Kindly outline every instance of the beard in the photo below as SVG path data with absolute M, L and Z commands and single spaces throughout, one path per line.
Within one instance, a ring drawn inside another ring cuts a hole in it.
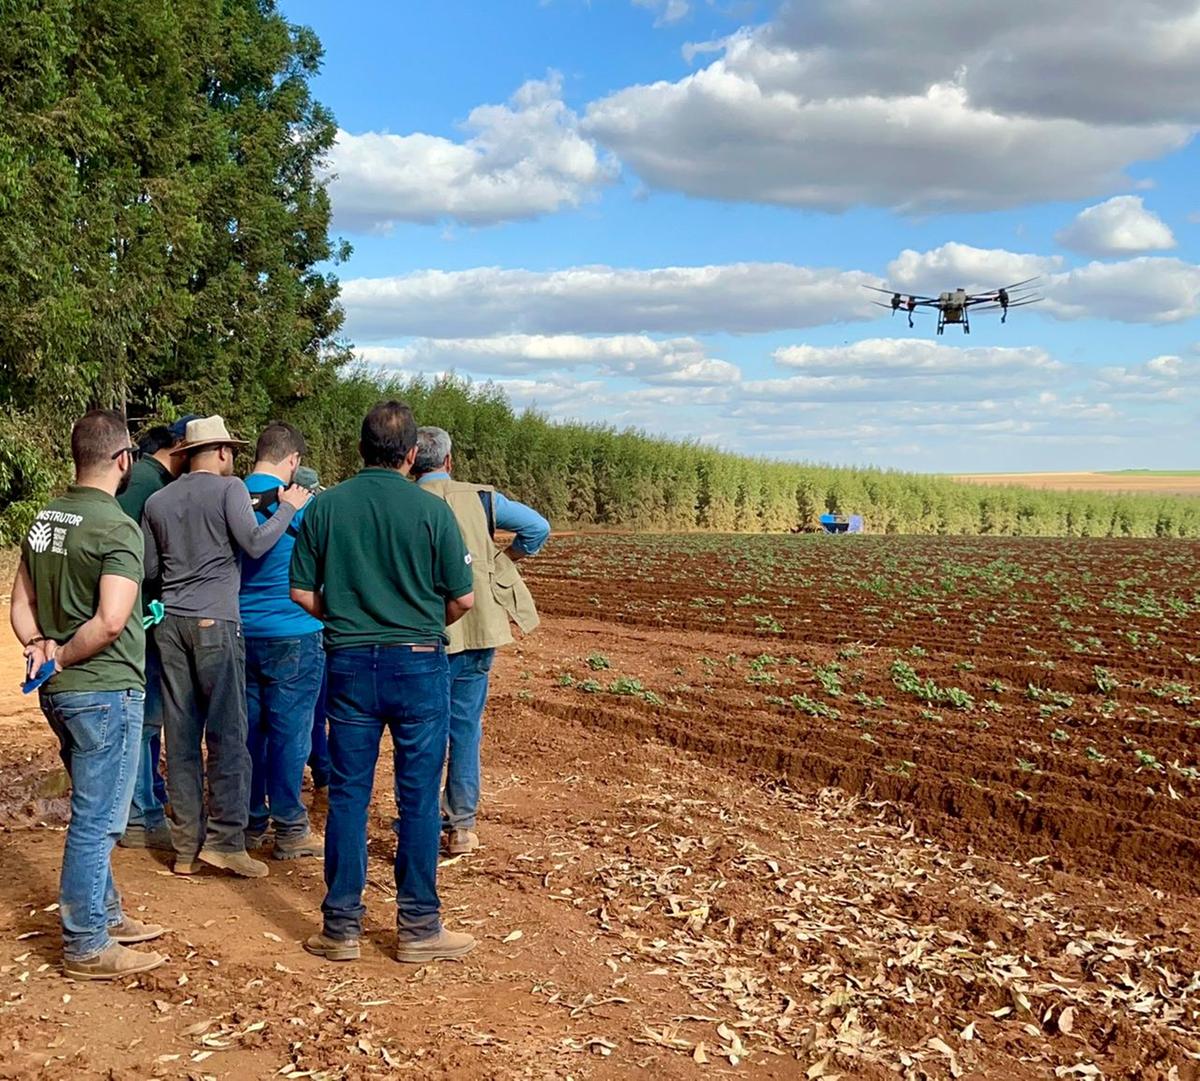
M 130 483 L 132 475 L 132 467 L 128 470 L 123 472 L 117 486 L 116 495 L 121 495 L 126 491 Z

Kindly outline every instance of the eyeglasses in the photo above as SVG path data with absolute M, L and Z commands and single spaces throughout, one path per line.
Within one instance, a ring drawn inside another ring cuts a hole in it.
M 110 456 L 110 460 L 115 460 L 123 454 L 129 454 L 133 462 L 138 461 L 141 457 L 143 452 L 138 446 L 130 446 L 121 449 L 115 452 Z

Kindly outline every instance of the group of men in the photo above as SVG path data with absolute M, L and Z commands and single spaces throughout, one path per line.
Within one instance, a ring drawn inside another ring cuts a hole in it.
M 395 749 L 397 960 L 420 962 L 463 956 L 476 941 L 442 926 L 436 880 L 439 847 L 458 855 L 477 848 L 482 720 L 494 650 L 512 640 L 510 620 L 527 632 L 537 625 L 536 610 L 515 564 L 544 545 L 550 526 L 538 513 L 490 488 L 454 481 L 451 437 L 439 428 L 417 428 L 409 407 L 392 400 L 373 407 L 361 424 L 361 472 L 316 496 L 317 476 L 301 467 L 306 441 L 293 425 L 272 421 L 260 435 L 246 480 L 233 475 L 238 441 L 219 417 L 186 417 L 173 426 L 151 429 L 136 448 L 120 414 L 96 410 L 77 421 L 71 434 L 76 483 L 38 514 L 23 545 L 10 614 L 31 674 L 50 672 L 39 699 L 71 777 L 72 797 L 60 888 L 65 973 L 73 978 L 110 979 L 153 969 L 167 959 L 155 951 L 130 949 L 165 932 L 124 914 L 109 865 L 113 844 L 170 850 L 175 873 L 193 876 L 205 865 L 253 879 L 269 874 L 268 864 L 252 855 L 270 839 L 277 859 L 324 857 L 323 929 L 304 943 L 309 952 L 334 961 L 359 957 L 367 870 L 367 815 L 383 730 L 389 729 Z M 301 794 L 305 764 L 328 790 L 325 838 L 313 831 Z M 515 534 L 507 549 L 494 543 L 497 528 Z M 160 775 L 160 734 L 166 750 L 166 790 Z

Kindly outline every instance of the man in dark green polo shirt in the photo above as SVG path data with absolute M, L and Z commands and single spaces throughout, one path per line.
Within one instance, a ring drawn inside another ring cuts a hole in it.
M 146 636 L 146 689 L 141 748 L 128 824 L 119 844 L 124 847 L 145 848 L 174 851 L 165 816 L 166 791 L 160 771 L 162 715 L 161 660 L 151 629 Z M 135 463 L 127 488 L 118 495 L 118 503 L 134 522 L 140 523 L 146 501 L 179 475 L 185 463 L 183 455 L 174 455 L 170 452 L 183 441 L 187 424 L 196 415 L 188 415 L 173 423 L 150 428 L 139 441 L 140 460 Z M 159 582 L 146 582 L 143 586 L 143 606 L 160 597 Z
M 418 963 L 462 956 L 476 944 L 473 936 L 442 927 L 436 881 L 440 828 L 439 792 L 448 736 L 449 692 L 446 627 L 467 613 L 474 601 L 470 557 L 449 505 L 407 480 L 416 450 L 416 426 L 408 406 L 394 401 L 377 404 L 363 420 L 360 447 L 365 469 L 325 493 L 309 507 L 293 552 L 290 574 L 292 599 L 325 624 L 328 684 L 327 709 L 331 774 L 325 844 L 324 930 L 304 943 L 307 951 L 334 961 L 358 958 L 367 864 L 367 815 L 383 729 L 390 729 L 395 752 L 397 960 Z
M 77 482 L 37 515 L 22 546 L 21 561 L 13 586 L 10 619 L 33 673 L 50 661 L 55 674 L 41 687 L 41 706 L 60 743 L 61 756 L 71 777 L 71 817 L 66 837 L 60 884 L 60 911 L 64 940 L 64 974 L 76 979 L 117 979 L 157 967 L 166 960 L 161 954 L 127 949 L 127 944 L 150 941 L 164 930 L 124 915 L 110 869 L 111 848 L 126 826 L 140 744 L 143 703 L 144 637 L 139 599 L 144 566 L 141 530 L 120 508 L 114 496 L 127 483 L 136 455 L 123 417 L 110 411 L 95 411 L 77 421 L 70 437 Z

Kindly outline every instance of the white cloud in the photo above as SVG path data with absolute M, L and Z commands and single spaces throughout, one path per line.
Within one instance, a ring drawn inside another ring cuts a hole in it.
M 1002 249 L 983 249 L 955 242 L 951 242 L 924 252 L 907 249 L 888 265 L 887 284 L 900 289 L 935 295 L 943 290 L 960 286 L 971 291 L 987 290 L 1057 271 L 1062 265 L 1062 258 L 1012 252 Z
M 348 280 L 341 287 L 351 333 L 359 342 L 411 336 L 448 337 L 522 333 L 751 333 L 869 319 L 877 313 L 862 285 L 877 283 L 877 277 L 864 272 L 809 268 L 777 263 L 739 263 L 713 266 L 630 269 L 595 266 L 545 272 L 487 267 L 451 272 L 429 270 L 392 278 Z
M 785 5 L 776 21 L 688 51 L 721 53 L 707 66 L 683 79 L 628 87 L 589 105 L 582 128 L 618 153 L 648 184 L 703 197 L 832 210 L 863 204 L 914 212 L 985 209 L 1093 195 L 1131 183 L 1122 171 L 1134 161 L 1156 158 L 1187 143 L 1200 116 L 1200 70 L 1186 44 L 1196 38 L 1195 0 L 1164 0 L 1130 19 L 1121 0 L 1099 0 L 1109 19 L 1081 0 L 1066 0 L 1049 11 L 1036 0 L 1013 0 L 985 16 L 948 17 L 941 0 L 919 0 L 900 13 L 888 0 L 806 0 Z M 1113 49 L 1128 80 L 1112 77 Z
M 1174 258 L 1144 256 L 1116 263 L 1095 262 L 1048 278 L 1043 289 L 1047 299 L 1039 308 L 1060 319 L 1102 318 L 1131 323 L 1167 324 L 1200 316 L 1200 266 Z
M 1185 358 L 1175 355 L 1161 355 L 1139 365 L 1104 367 L 1098 374 L 1096 383 L 1113 397 L 1147 401 L 1174 402 L 1200 397 L 1200 359 Z
M 401 347 L 370 346 L 359 349 L 359 355 L 370 364 L 413 371 L 455 369 L 491 375 L 593 367 L 606 376 L 629 376 L 651 384 L 675 384 L 703 386 L 736 382 L 742 377 L 739 367 L 710 356 L 702 343 L 693 338 L 655 339 L 642 335 L 622 335 L 607 337 L 586 337 L 578 335 L 516 335 L 485 338 L 421 339 Z
M 648 9 L 656 13 L 655 26 L 666 26 L 679 22 L 689 14 L 690 6 L 689 0 L 632 0 L 636 6 Z
M 773 354 L 778 363 L 801 373 L 783 378 L 748 381 L 741 385 L 740 394 L 748 400 L 783 401 L 794 399 L 832 401 L 913 402 L 977 401 L 999 397 L 1010 399 L 1053 388 L 1061 379 L 1064 367 L 1039 348 L 981 347 L 961 348 L 919 339 L 881 339 L 867 339 L 848 346 L 828 347 L 800 345 L 781 348 Z
M 1065 247 L 1092 256 L 1120 255 L 1172 249 L 1176 242 L 1171 229 L 1154 213 L 1145 209 L 1142 197 L 1127 195 L 1114 197 L 1102 203 L 1085 208 L 1070 225 L 1057 233 L 1055 239 Z
M 546 80 L 526 82 L 505 105 L 484 105 L 471 111 L 465 126 L 473 134 L 464 143 L 422 133 L 400 135 L 375 132 L 353 134 L 340 130 L 329 163 L 335 178 L 329 186 L 337 225 L 351 231 L 385 232 L 400 222 L 432 223 L 448 219 L 474 226 L 532 218 L 578 205 L 615 176 L 615 165 L 579 133 L 576 115 L 561 101 L 561 77 L 553 72 Z

